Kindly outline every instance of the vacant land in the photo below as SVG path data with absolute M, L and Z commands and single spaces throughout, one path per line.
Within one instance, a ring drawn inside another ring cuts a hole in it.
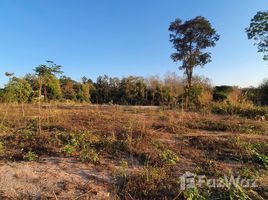
M 183 112 L 179 110 L 170 110 L 154 107 L 141 108 L 137 107 L 116 107 L 108 106 L 104 107 L 72 106 L 60 106 L 50 105 L 42 106 L 40 116 L 38 106 L 28 105 L 23 106 L 7 104 L 1 104 L 0 112 L 0 199 L 232 199 L 268 199 L 268 123 L 262 119 L 258 120 L 249 119 L 236 116 L 218 115 L 203 113 Z M 257 180 L 257 187 L 244 188 L 240 186 L 217 188 L 202 186 L 187 190 L 181 190 L 181 177 L 186 171 L 211 178 L 221 178 L 225 175 Z M 39 117 L 41 121 L 41 131 L 39 131 Z

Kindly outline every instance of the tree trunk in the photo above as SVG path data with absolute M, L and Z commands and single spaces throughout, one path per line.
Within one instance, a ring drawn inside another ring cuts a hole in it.
M 39 114 L 38 119 L 38 132 L 40 133 L 42 132 L 41 121 L 41 103 L 42 89 L 42 80 L 40 76 L 39 79 L 39 94 L 38 109 Z

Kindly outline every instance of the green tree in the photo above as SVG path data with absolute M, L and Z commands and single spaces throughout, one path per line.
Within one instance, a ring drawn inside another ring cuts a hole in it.
M 169 31 L 171 32 L 170 37 L 170 41 L 173 45 L 173 47 L 177 51 L 170 56 L 174 62 L 181 61 L 182 63 L 179 69 L 183 70 L 187 77 L 188 87 L 189 89 L 192 85 L 193 69 L 198 66 L 203 66 L 211 61 L 211 57 L 210 53 L 204 52 L 202 51 L 209 47 L 214 47 L 219 39 L 219 36 L 211 25 L 209 21 L 203 17 L 199 16 L 195 18 L 184 22 L 180 19 L 176 19 L 175 21 L 171 23 L 169 27 Z
M 44 79 L 48 79 L 55 75 L 63 73 L 61 70 L 62 66 L 56 64 L 52 61 L 46 61 L 47 65 L 40 65 L 34 69 L 35 72 L 38 77 L 39 81 L 39 100 L 41 100 L 42 94 L 42 90 L 44 83 Z M 46 92 L 44 89 L 44 93 L 46 94 Z
M 144 100 L 146 95 L 146 85 L 144 82 L 143 78 L 139 77 L 129 76 L 130 77 L 123 78 L 121 81 L 120 86 L 120 90 L 121 102 L 132 105 L 144 104 Z
M 33 91 L 30 84 L 25 79 L 14 77 L 12 77 L 4 89 L 4 98 L 7 98 L 6 102 L 16 102 L 20 104 L 22 109 L 23 117 L 24 115 L 24 103 L 31 101 L 31 97 L 33 96 Z
M 74 88 L 75 82 L 76 81 L 74 81 L 69 77 L 63 76 L 60 78 L 60 82 L 62 93 L 62 95 L 64 99 L 72 100 L 76 100 L 76 92 Z
M 255 15 L 251 21 L 250 27 L 246 29 L 247 34 L 249 39 L 254 39 L 255 41 L 255 46 L 256 44 L 258 48 L 258 52 L 264 53 L 264 60 L 268 60 L 268 55 L 265 54 L 268 52 L 268 11 L 263 11 L 265 12 L 259 12 Z
M 45 77 L 49 76 L 53 76 L 54 75 L 63 73 L 61 70 L 61 68 L 62 66 L 56 64 L 52 61 L 46 61 L 47 65 L 40 65 L 34 69 L 35 73 L 38 77 L 38 83 L 39 87 L 38 91 L 39 97 L 39 106 L 38 104 L 39 110 L 39 133 L 41 133 L 41 106 L 42 90 L 44 82 Z
M 46 101 L 55 100 L 60 100 L 62 97 L 62 93 L 60 85 L 60 81 L 53 75 L 52 74 L 48 74 L 44 76 L 43 90 L 44 96 Z
M 13 98 L 14 96 L 13 100 L 19 103 L 23 103 L 31 101 L 30 100 L 30 98 L 33 92 L 33 91 L 30 84 L 27 81 L 27 80 L 21 78 L 13 77 L 6 86 L 5 89 L 7 93 L 12 93 Z
M 260 99 L 259 100 L 262 105 L 268 105 L 268 79 L 267 79 L 263 80 L 263 82 L 259 85 L 258 90 L 259 88 L 260 97 L 259 95 Z
M 100 104 L 107 103 L 110 101 L 109 96 L 110 91 L 109 90 L 109 77 L 106 75 L 102 76 L 100 76 L 98 77 L 96 82 L 95 85 L 96 90 L 95 95 L 96 103 Z
M 92 87 L 93 86 L 89 83 L 76 83 L 74 87 L 75 87 L 76 93 L 76 99 L 81 102 L 90 102 L 91 97 L 90 95 L 90 91 Z

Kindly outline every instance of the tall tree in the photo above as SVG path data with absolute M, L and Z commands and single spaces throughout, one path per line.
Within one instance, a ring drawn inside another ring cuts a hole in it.
M 176 51 L 176 52 L 171 55 L 172 60 L 175 62 L 182 61 L 182 64 L 179 69 L 184 71 L 187 77 L 187 87 L 191 88 L 192 85 L 193 69 L 198 66 L 204 67 L 203 66 L 211 61 L 211 54 L 207 52 L 203 52 L 203 50 L 209 47 L 214 47 L 216 43 L 219 39 L 219 35 L 216 32 L 214 28 L 212 28 L 211 23 L 203 17 L 199 16 L 195 18 L 184 22 L 180 19 L 176 19 L 175 21 L 171 23 L 169 27 L 169 31 L 171 32 L 170 37 L 170 41 L 173 45 Z
M 61 68 L 62 66 L 56 64 L 52 61 L 48 61 L 50 60 L 46 61 L 47 65 L 40 65 L 34 69 L 35 72 L 38 77 L 39 87 L 39 106 L 38 104 L 39 110 L 39 133 L 41 133 L 41 105 L 42 89 L 42 85 L 43 87 L 45 77 L 63 73 L 61 70 Z
M 264 11 L 266 12 L 259 12 L 255 15 L 251 21 L 250 27 L 246 29 L 247 34 L 249 39 L 253 39 L 256 41 L 255 44 L 258 48 L 258 52 L 264 53 L 264 60 L 268 60 L 268 55 L 266 54 L 268 51 L 268 11 Z
M 35 72 L 38 77 L 39 81 L 39 99 L 41 99 L 42 93 L 42 88 L 44 84 L 44 79 L 48 76 L 52 76 L 54 75 L 64 73 L 61 70 L 61 68 L 62 66 L 56 64 L 52 61 L 46 61 L 47 63 L 47 65 L 40 65 L 34 69 Z

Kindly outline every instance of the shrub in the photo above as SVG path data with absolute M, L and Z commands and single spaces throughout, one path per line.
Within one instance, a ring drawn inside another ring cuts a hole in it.
M 165 150 L 161 152 L 160 153 L 160 157 L 163 163 L 167 165 L 175 165 L 178 161 L 179 159 L 175 152 L 174 152 L 170 150 Z
M 63 151 L 66 156 L 71 156 L 75 151 L 76 146 L 75 148 L 75 146 L 71 144 L 68 144 L 64 146 L 62 151 Z
M 4 148 L 5 150 L 4 143 L 0 141 L 0 155 L 1 157 L 4 153 Z
M 34 152 L 30 150 L 30 152 L 29 150 L 27 154 L 23 156 L 23 159 L 29 161 L 36 161 L 38 159 L 38 155 Z
M 251 150 L 253 151 L 253 160 L 258 163 L 262 166 L 266 168 L 268 168 L 268 156 L 265 155 L 260 153 L 255 150 Z
M 214 88 L 213 95 L 213 100 L 216 101 L 224 101 L 228 99 L 228 95 L 233 91 L 233 87 L 232 86 L 228 86 L 222 85 L 224 86 L 217 86 Z
M 99 164 L 100 160 L 99 156 L 94 149 L 91 149 L 87 147 L 88 148 L 83 148 L 80 153 L 80 158 L 82 162 L 90 162 L 96 165 L 97 164 Z
M 232 104 L 214 103 L 212 104 L 211 105 L 211 109 L 212 113 L 218 114 L 231 115 L 238 115 L 243 117 L 252 118 L 252 119 L 257 117 L 260 116 L 264 116 L 266 119 L 268 116 L 268 111 L 267 107 L 261 107 L 247 106 L 240 104 Z

